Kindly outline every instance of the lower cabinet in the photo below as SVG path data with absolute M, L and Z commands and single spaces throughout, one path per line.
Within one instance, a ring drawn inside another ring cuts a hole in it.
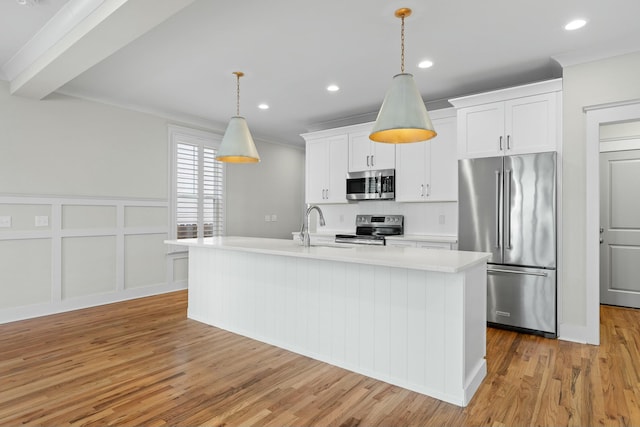
M 450 250 L 455 249 L 455 244 L 447 242 L 432 242 L 421 240 L 418 241 L 414 240 L 396 240 L 386 239 L 386 246 L 397 247 L 407 247 L 422 248 L 441 249 L 445 249 Z

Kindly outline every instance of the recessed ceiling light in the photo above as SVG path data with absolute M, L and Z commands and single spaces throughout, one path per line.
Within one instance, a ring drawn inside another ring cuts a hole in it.
M 418 65 L 418 67 L 423 69 L 432 67 L 433 66 L 433 62 L 429 60 L 422 60 Z
M 576 19 L 574 20 L 573 20 L 567 24 L 566 24 L 564 28 L 569 31 L 574 30 L 581 28 L 586 25 L 586 20 L 582 19 Z
M 327 91 L 334 92 L 339 91 L 340 88 L 336 85 L 334 84 L 332 84 L 326 87 Z
M 269 109 L 269 105 L 265 103 L 262 103 L 258 105 L 259 110 L 260 109 L 265 110 Z

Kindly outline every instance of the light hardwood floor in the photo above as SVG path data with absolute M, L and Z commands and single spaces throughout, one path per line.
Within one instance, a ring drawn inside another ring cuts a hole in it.
M 602 346 L 594 347 L 488 328 L 487 339 L 488 375 L 468 407 L 461 408 L 187 319 L 185 291 L 50 316 L 0 326 L 0 425 L 106 425 L 171 426 L 219 425 L 408 426 L 478 425 L 485 426 L 541 425 L 557 426 L 640 425 L 640 310 L 601 307 Z

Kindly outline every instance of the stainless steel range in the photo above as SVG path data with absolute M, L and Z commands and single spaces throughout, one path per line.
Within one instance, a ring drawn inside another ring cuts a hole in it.
M 403 215 L 356 215 L 356 231 L 355 235 L 349 234 L 337 234 L 334 242 L 341 243 L 376 245 L 386 245 L 385 236 L 396 235 L 402 235 L 404 230 L 404 219 Z

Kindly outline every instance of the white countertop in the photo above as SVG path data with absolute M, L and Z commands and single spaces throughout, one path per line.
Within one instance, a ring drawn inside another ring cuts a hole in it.
M 306 248 L 296 241 L 287 239 L 278 239 L 228 236 L 207 238 L 201 240 L 195 239 L 167 240 L 166 244 L 239 251 L 343 262 L 441 272 L 456 273 L 471 267 L 487 261 L 490 257 L 490 253 L 398 247 L 361 245 L 355 246 L 344 246 L 337 244 L 325 244 L 313 246 Z

